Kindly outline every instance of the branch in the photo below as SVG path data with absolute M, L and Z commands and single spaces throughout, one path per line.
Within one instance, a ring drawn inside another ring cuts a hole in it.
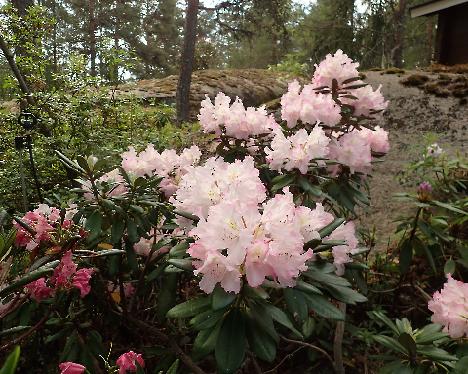
M 323 349 L 319 347 L 309 343 L 297 340 L 289 339 L 283 336 L 280 338 L 287 342 L 299 345 L 310 348 L 321 353 L 329 360 L 333 367 L 333 361 L 330 355 Z
M 335 332 L 333 349 L 335 365 L 334 366 L 337 374 L 343 374 L 345 373 L 343 361 L 343 356 L 342 347 L 345 324 L 345 321 L 338 321 L 336 327 Z M 341 312 L 346 313 L 346 304 L 342 302 L 338 302 L 338 306 Z
M 48 312 L 38 323 L 24 333 L 19 336 L 8 343 L 0 347 L 0 352 L 4 352 L 9 348 L 12 346 L 16 345 L 24 339 L 31 335 L 32 334 L 44 325 L 47 320 L 49 316 L 50 312 Z
M 198 365 L 194 363 L 192 359 L 183 351 L 173 339 L 155 327 L 145 322 L 130 316 L 124 316 L 118 313 L 122 317 L 127 319 L 130 322 L 139 327 L 143 329 L 147 332 L 150 332 L 156 335 L 158 339 L 164 343 L 167 343 L 172 351 L 192 372 L 196 374 L 206 374 Z

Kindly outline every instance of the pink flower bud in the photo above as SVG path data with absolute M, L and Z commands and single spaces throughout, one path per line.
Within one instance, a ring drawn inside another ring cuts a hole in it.
M 136 362 L 141 367 L 145 367 L 144 361 L 141 354 L 138 354 L 132 351 L 130 351 L 123 354 L 117 359 L 116 363 L 119 368 L 119 374 L 125 374 L 128 372 L 136 372 L 138 367 L 137 368 Z
M 86 368 L 82 365 L 76 363 L 70 362 L 64 362 L 59 364 L 59 369 L 61 370 L 60 374 L 83 374 Z

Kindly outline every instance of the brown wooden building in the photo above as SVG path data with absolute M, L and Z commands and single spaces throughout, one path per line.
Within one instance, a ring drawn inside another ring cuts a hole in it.
M 410 14 L 412 18 L 427 16 L 438 15 L 437 33 L 435 42 L 434 55 L 434 60 L 439 63 L 449 65 L 468 63 L 468 0 L 433 0 L 410 8 Z

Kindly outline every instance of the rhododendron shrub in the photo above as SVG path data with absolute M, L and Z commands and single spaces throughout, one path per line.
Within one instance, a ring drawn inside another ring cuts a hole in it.
M 373 162 L 389 150 L 388 135 L 383 129 L 374 125 L 373 121 L 387 105 L 380 92 L 369 87 L 360 79 L 356 64 L 339 50 L 317 65 L 313 79 L 303 87 L 294 81 L 282 98 L 280 113 L 268 113 L 265 108 L 246 108 L 240 99 L 231 99 L 220 92 L 213 100 L 207 97 L 201 104 L 199 119 L 203 129 L 216 137 L 216 152 L 205 157 L 196 146 L 181 151 L 165 150 L 161 152 L 151 145 L 139 151 L 131 147 L 122 154 L 120 165 L 110 165 L 92 156 L 72 160 L 59 153 L 62 163 L 78 175 L 74 207 L 58 209 L 43 206 L 16 220 L 18 248 L 27 254 L 24 276 L 0 291 L 0 297 L 17 300 L 2 313 L 13 316 L 25 302 L 36 305 L 30 321 L 51 332 L 50 344 L 64 347 L 59 362 L 76 363 L 96 372 L 105 366 L 102 358 L 112 356 L 122 372 L 157 367 L 166 370 L 172 365 L 184 365 L 184 371 L 200 372 L 199 364 L 212 373 L 212 360 L 202 360 L 213 353 L 219 372 L 234 373 L 243 363 L 247 354 L 260 360 L 266 371 L 281 350 L 280 339 L 290 337 L 301 340 L 311 337 L 310 327 L 319 321 L 345 320 L 342 303 L 354 304 L 367 300 L 354 287 L 363 267 L 359 255 L 367 250 L 358 245 L 355 205 L 367 205 L 366 179 L 371 172 Z M 147 349 L 145 342 L 164 345 L 164 349 L 147 350 L 143 356 L 128 351 L 129 338 L 138 343 L 134 350 Z M 166 319 L 188 319 L 189 332 L 182 323 Z M 186 343 L 180 347 L 182 333 Z

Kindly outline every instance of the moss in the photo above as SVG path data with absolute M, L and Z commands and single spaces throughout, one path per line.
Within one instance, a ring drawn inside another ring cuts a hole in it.
M 391 67 L 384 70 L 383 70 L 381 74 L 405 74 L 405 70 L 399 68 L 393 67 Z
M 412 74 L 399 82 L 406 86 L 417 86 L 415 87 L 421 86 L 428 82 L 430 79 L 427 75 L 421 74 Z
M 447 97 L 450 95 L 450 91 L 446 88 L 439 86 L 441 85 L 437 82 L 431 82 L 433 83 L 429 83 L 424 86 L 425 91 L 439 97 Z

